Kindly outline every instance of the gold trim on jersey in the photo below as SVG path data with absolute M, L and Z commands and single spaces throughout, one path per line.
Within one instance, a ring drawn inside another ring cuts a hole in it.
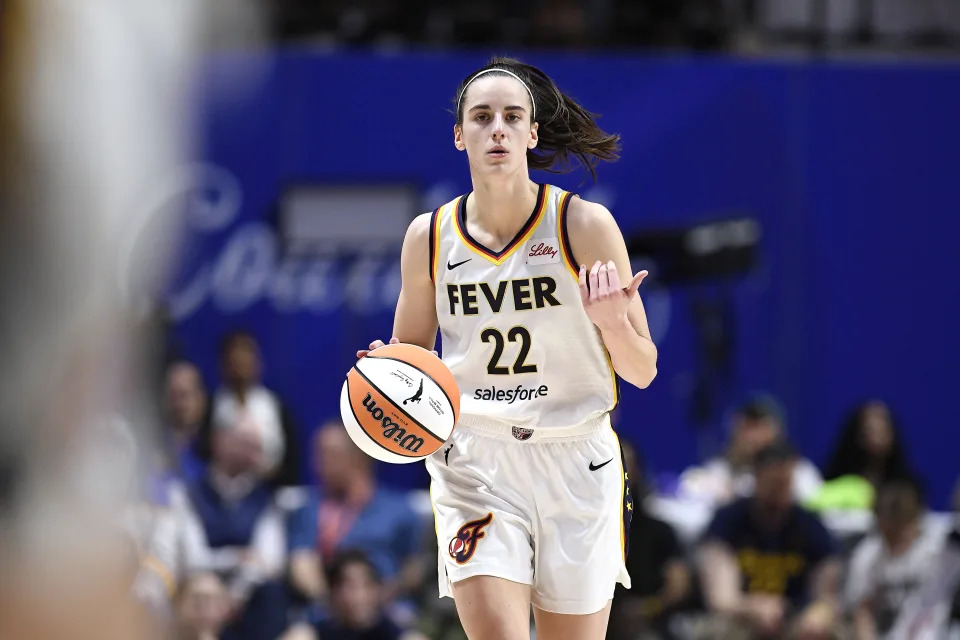
M 628 501 L 626 492 L 628 484 L 627 470 L 625 467 L 625 458 L 623 452 L 622 444 L 616 431 L 613 427 L 611 422 L 610 426 L 618 445 L 619 452 L 621 488 L 620 497 L 620 543 L 623 561 L 625 564 L 627 557 L 627 528 L 626 524 L 628 515 L 626 512 Z M 628 516 L 632 518 L 632 512 Z
M 431 270 L 430 274 L 431 280 L 435 285 L 440 262 L 441 233 L 442 221 L 444 214 L 444 210 L 449 208 L 450 204 L 454 204 L 454 211 L 462 195 L 449 203 L 442 205 L 432 214 L 431 219 L 430 255 L 431 259 Z
M 570 270 L 574 278 L 579 281 L 579 270 L 573 257 L 567 232 L 566 219 L 567 208 L 574 194 L 565 191 L 561 197 L 558 207 L 557 220 L 557 232 L 563 261 Z
M 602 334 L 599 329 L 595 329 L 598 339 L 609 369 L 613 391 L 613 403 L 606 411 L 612 411 L 618 406 L 620 399 L 620 389 L 618 377 L 612 362 L 612 358 L 603 340 Z
M 515 253 L 518 248 L 524 245 L 536 229 L 543 218 L 549 201 L 549 193 L 550 185 L 544 184 L 540 186 L 537 205 L 534 213 L 527 221 L 516 237 L 503 249 L 498 252 L 494 252 L 472 239 L 461 224 L 459 207 L 465 203 L 466 196 L 459 197 L 456 205 L 452 208 L 453 224 L 454 228 L 461 241 L 472 251 L 494 264 L 499 266 Z

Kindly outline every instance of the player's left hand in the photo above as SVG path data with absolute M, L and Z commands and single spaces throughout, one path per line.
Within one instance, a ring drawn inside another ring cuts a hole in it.
M 648 274 L 646 269 L 637 273 L 627 287 L 622 287 L 615 263 L 611 261 L 604 263 L 597 261 L 588 273 L 585 265 L 581 265 L 579 273 L 579 285 L 582 302 L 589 319 L 602 331 L 621 327 L 627 318 L 627 310 L 633 298 L 637 296 L 639 286 Z

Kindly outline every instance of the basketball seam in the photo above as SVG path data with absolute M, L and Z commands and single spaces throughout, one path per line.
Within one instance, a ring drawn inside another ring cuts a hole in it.
M 416 455 L 406 455 L 393 451 L 378 441 L 364 428 L 362 423 L 357 415 L 352 401 L 348 401 L 352 414 L 361 431 L 372 441 L 377 445 L 389 453 L 403 457 L 423 457 Z M 349 399 L 350 390 L 349 377 L 346 382 L 347 384 L 348 397 Z
M 442 385 L 436 382 L 433 377 L 422 369 L 411 363 L 405 360 L 388 356 L 376 355 L 372 353 L 367 356 L 370 357 L 374 357 L 380 359 L 391 360 L 405 364 L 415 369 L 425 376 L 431 379 L 444 396 L 453 411 L 454 406 L 449 396 Z
M 361 371 L 358 367 L 354 366 L 353 369 L 357 371 L 366 382 L 382 396 L 390 400 L 393 407 L 400 413 L 408 418 L 425 432 L 443 444 L 446 440 L 441 438 L 428 429 L 411 415 L 399 407 L 388 394 L 384 393 L 374 382 Z

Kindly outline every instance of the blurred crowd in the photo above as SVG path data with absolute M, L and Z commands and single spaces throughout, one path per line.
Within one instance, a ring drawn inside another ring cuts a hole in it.
M 162 398 L 165 429 L 153 452 L 140 453 L 119 419 L 105 429 L 118 452 L 151 470 L 145 490 L 131 492 L 122 525 L 132 548 L 131 589 L 166 637 L 185 639 L 463 639 L 452 601 L 437 598 L 437 544 L 427 489 L 399 492 L 379 485 L 376 464 L 353 444 L 340 422 L 320 424 L 303 443 L 280 396 L 260 383 L 261 355 L 255 336 L 238 331 L 225 337 L 220 352 L 220 380 L 210 391 L 195 365 L 179 358 L 166 364 Z M 733 412 L 723 454 L 684 471 L 671 487 L 659 486 L 645 469 L 640 448 L 622 441 L 635 504 L 626 559 L 634 588 L 616 592 L 608 637 L 620 640 L 777 638 L 940 639 L 959 633 L 957 584 L 960 579 L 960 544 L 953 514 L 927 512 L 921 485 L 890 409 L 878 399 L 856 407 L 839 430 L 835 451 L 821 468 L 791 446 L 784 413 L 774 397 L 751 397 Z M 296 465 L 301 447 L 310 447 L 311 470 L 302 476 Z
M 302 40 L 333 45 L 484 45 L 495 44 L 549 47 L 619 47 L 690 48 L 711 50 L 742 49 L 790 43 L 818 46 L 877 46 L 925 50 L 960 49 L 960 11 L 953 0 L 528 0 L 490 3 L 398 2 L 383 0 L 330 0 L 320 3 L 307 0 L 276 0 L 265 5 L 277 39 Z

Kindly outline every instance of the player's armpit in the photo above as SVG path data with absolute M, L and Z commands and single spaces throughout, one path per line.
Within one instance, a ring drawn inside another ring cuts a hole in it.
M 426 213 L 419 216 L 412 221 L 405 236 L 401 253 L 401 272 L 402 284 L 395 314 L 393 334 L 400 342 L 414 344 L 430 350 L 434 348 L 438 326 L 436 310 L 435 288 L 430 275 L 430 247 L 431 213 Z

